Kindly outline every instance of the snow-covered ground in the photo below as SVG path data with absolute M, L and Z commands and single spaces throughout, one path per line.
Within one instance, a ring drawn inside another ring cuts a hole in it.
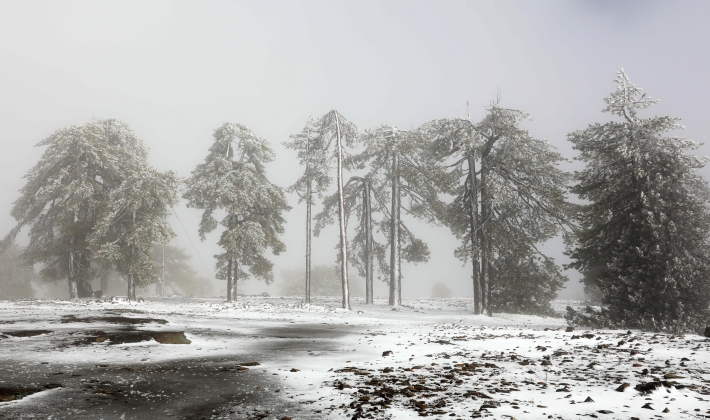
M 710 418 L 710 341 L 698 335 L 676 336 L 635 331 L 577 329 L 567 333 L 565 319 L 500 313 L 492 317 L 471 314 L 471 299 L 405 299 L 403 306 L 393 310 L 383 298 L 368 306 L 360 299 L 352 299 L 352 311 L 340 309 L 339 298 L 318 298 L 310 306 L 294 298 L 241 297 L 233 304 L 207 299 L 163 299 L 131 304 L 123 300 L 79 301 L 41 300 L 0 301 L 0 363 L 9 371 L 43 363 L 70 368 L 77 365 L 138 367 L 217 357 L 234 361 L 222 369 L 235 376 L 250 369 L 270 377 L 271 393 L 277 398 L 306 408 L 291 418 L 380 418 L 405 419 L 425 416 L 460 418 L 572 419 L 582 416 L 613 419 L 646 418 Z M 260 417 L 240 411 L 239 401 L 226 401 L 210 413 L 211 418 L 281 418 L 264 411 Z M 0 417 L 5 413 L 22 413 L 22 404 L 33 404 L 62 390 L 56 387 L 19 400 L 0 403 Z M 191 344 L 161 344 L 172 332 L 183 334 Z M 164 413 L 122 418 L 169 418 L 167 409 Z M 280 340 L 299 344 L 279 353 Z M 555 302 L 557 311 L 578 302 Z M 0 376 L 0 388 L 13 386 Z M 45 331 L 35 336 L 25 331 Z

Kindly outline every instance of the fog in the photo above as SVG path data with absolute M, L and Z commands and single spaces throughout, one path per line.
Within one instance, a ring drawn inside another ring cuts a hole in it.
M 271 181 L 286 188 L 302 172 L 293 153 L 280 144 L 301 130 L 308 116 L 320 116 L 334 107 L 362 130 L 386 123 L 408 128 L 436 118 L 465 116 L 469 101 L 473 120 L 483 117 L 483 107 L 500 95 L 502 106 L 527 110 L 534 119 L 524 124 L 533 135 L 551 141 L 567 159 L 575 157 L 565 135 L 591 123 L 609 121 L 603 98 L 614 89 L 615 72 L 623 66 L 632 81 L 661 102 L 649 112 L 682 117 L 683 136 L 703 142 L 710 133 L 707 101 L 710 96 L 710 35 L 706 22 L 710 9 L 708 2 L 602 1 L 479 2 L 365 1 L 153 2 L 18 2 L 0 2 L 0 132 L 0 227 L 3 235 L 15 225 L 9 214 L 25 173 L 35 164 L 43 150 L 32 146 L 60 127 L 112 116 L 126 121 L 150 149 L 149 161 L 160 170 L 173 170 L 185 177 L 206 156 L 213 130 L 226 121 L 240 122 L 271 142 L 278 158 L 267 168 Z M 434 283 L 446 284 L 456 296 L 472 296 L 469 264 L 465 266 L 452 255 L 457 242 L 446 228 L 411 222 L 413 228 L 432 248 L 428 264 L 403 264 L 403 296 L 428 295 Z M 200 242 L 197 233 L 198 212 L 183 205 L 176 207 L 172 225 L 178 236 L 174 242 L 193 254 L 194 268 L 212 279 L 218 232 Z M 291 194 L 285 237 L 288 252 L 273 258 L 277 280 L 282 271 L 302 267 L 305 253 L 305 207 Z M 330 229 L 314 240 L 314 265 L 335 263 L 336 229 Z M 560 239 L 543 248 L 560 263 L 566 263 Z M 580 296 L 579 273 L 567 272 L 572 281 L 562 297 Z M 239 285 L 244 292 L 277 291 L 253 280 Z M 376 285 L 376 296 L 386 293 L 382 282 Z M 564 169 L 579 169 L 578 162 L 569 162 Z M 708 145 L 698 152 L 710 155 Z

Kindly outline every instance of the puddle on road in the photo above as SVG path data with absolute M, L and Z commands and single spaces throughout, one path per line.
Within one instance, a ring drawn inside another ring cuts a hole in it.
M 184 332 L 147 331 L 143 330 L 129 330 L 127 331 L 106 332 L 100 331 L 94 332 L 84 340 L 81 341 L 77 344 L 87 344 L 107 342 L 112 345 L 119 344 L 126 344 L 143 342 L 153 340 L 161 344 L 191 344 L 191 341 L 185 337 Z

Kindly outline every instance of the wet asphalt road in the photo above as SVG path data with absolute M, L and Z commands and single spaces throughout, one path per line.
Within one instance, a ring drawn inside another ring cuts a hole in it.
M 250 354 L 236 354 L 228 356 L 188 359 L 158 363 L 97 365 L 93 364 L 54 365 L 50 364 L 0 365 L 0 377 L 4 381 L 2 386 L 42 387 L 48 384 L 61 384 L 61 388 L 56 388 L 39 397 L 27 397 L 19 403 L 0 406 L 0 419 L 164 419 L 209 419 L 213 418 L 240 419 L 320 419 L 321 415 L 309 409 L 309 405 L 300 405 L 292 402 L 287 393 L 294 390 L 283 389 L 279 379 L 258 366 L 251 366 L 246 370 L 238 370 L 237 366 L 250 362 L 264 363 L 273 360 L 284 360 L 307 351 L 322 352 L 339 351 L 333 339 L 354 331 L 337 330 L 332 326 L 315 324 L 262 329 L 255 335 L 262 338 Z

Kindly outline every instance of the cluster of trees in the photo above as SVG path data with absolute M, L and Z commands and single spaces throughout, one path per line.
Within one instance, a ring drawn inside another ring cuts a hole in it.
M 168 242 L 174 235 L 166 219 L 178 198 L 179 178 L 172 172 L 158 172 L 147 163 L 147 148 L 124 122 L 114 119 L 105 119 L 60 129 L 37 145 L 47 147 L 39 161 L 25 176 L 27 182 L 21 190 L 21 197 L 14 203 L 11 214 L 19 222 L 0 244 L 7 265 L 41 266 L 40 277 L 46 281 L 68 280 L 70 298 L 94 296 L 91 281 L 100 277 L 102 292 L 107 291 L 107 282 L 113 272 L 126 279 L 128 299 L 136 299 L 136 289 L 160 280 L 163 263 L 158 263 L 153 244 Z M 206 290 L 204 285 L 196 285 L 196 274 L 186 263 L 187 256 L 182 250 L 168 246 L 164 265 L 169 276 L 167 285 L 184 293 Z M 29 245 L 21 250 L 13 243 L 17 235 L 24 226 L 29 226 Z M 3 283 L 27 280 L 27 272 L 16 267 L 12 274 L 3 276 Z M 26 286 L 31 288 L 30 281 L 25 281 Z
M 372 304 L 372 281 L 376 264 L 381 278 L 389 283 L 389 305 L 401 304 L 401 261 L 420 262 L 429 259 L 429 248 L 403 223 L 402 214 L 449 227 L 461 244 L 454 254 L 464 262 L 471 261 L 475 312 L 491 314 L 493 310 L 535 313 L 551 313 L 549 303 L 566 280 L 559 266 L 538 247 L 560 233 L 566 240 L 572 267 L 582 271 L 587 293 L 598 297 L 607 309 L 588 318 L 571 310 L 568 319 L 605 325 L 679 331 L 699 331 L 710 319 L 710 242 L 709 187 L 698 173 L 708 160 L 686 153 L 700 146 L 691 140 L 665 135 L 681 128 L 676 117 L 640 118 L 636 112 L 655 104 L 620 71 L 616 80 L 617 88 L 606 100 L 606 111 L 620 119 L 571 133 L 569 137 L 586 168 L 571 175 L 558 168 L 563 159 L 548 142 L 535 138 L 520 125 L 529 114 L 492 103 L 477 123 L 469 117 L 434 120 L 409 131 L 386 126 L 361 132 L 336 111 L 308 121 L 304 129 L 285 145 L 297 151 L 305 172 L 289 190 L 298 192 L 307 207 L 306 302 L 310 299 L 311 208 L 315 194 L 323 199 L 323 209 L 315 216 L 316 232 L 337 219 L 340 233 L 338 260 L 341 268 L 343 307 L 349 309 L 347 267 L 350 262 L 366 280 L 366 301 Z M 322 198 L 334 175 L 338 191 Z M 565 194 L 574 193 L 587 203 L 571 204 Z M 350 219 L 356 220 L 355 234 L 348 239 L 347 224 Z M 440 197 L 453 198 L 446 203 Z
M 549 310 L 549 303 L 565 279 L 553 261 L 538 250 L 537 245 L 555 236 L 567 226 L 571 206 L 566 202 L 565 193 L 569 176 L 556 166 L 563 159 L 548 142 L 533 137 L 519 125 L 527 116 L 525 112 L 503 108 L 497 102 L 490 105 L 481 121 L 475 122 L 470 118 L 454 118 L 431 121 L 413 130 L 401 130 L 394 126 L 383 126 L 361 132 L 335 110 L 318 119 L 313 119 L 285 145 L 296 150 L 305 172 L 290 189 L 298 193 L 307 206 L 307 250 L 311 249 L 311 211 L 314 195 L 321 196 L 335 176 L 338 191 L 323 198 L 323 209 L 314 217 L 316 236 L 327 225 L 338 221 L 340 236 L 338 261 L 341 267 L 343 308 L 349 308 L 347 263 L 353 265 L 366 280 L 366 303 L 372 303 L 372 284 L 375 273 L 389 285 L 389 305 L 401 305 L 402 260 L 415 263 L 428 261 L 430 253 L 428 247 L 405 222 L 402 215 L 449 227 L 461 243 L 455 255 L 464 262 L 471 261 L 475 312 L 491 314 L 494 308 L 508 308 L 511 300 L 507 289 L 517 289 L 508 282 L 510 273 L 535 283 L 529 286 L 535 293 L 517 293 L 515 302 L 523 298 L 527 308 L 540 312 Z M 355 234 L 348 239 L 346 226 L 351 218 L 356 221 Z M 307 267 L 305 297 L 309 301 L 309 271 Z M 441 196 L 454 197 L 450 203 L 442 201 Z M 310 252 L 306 253 L 306 267 L 310 266 Z M 353 174 L 346 181 L 344 169 Z
M 404 221 L 414 219 L 448 227 L 460 243 L 454 255 L 465 263 L 470 261 L 475 314 L 502 311 L 550 313 L 549 303 L 566 279 L 561 269 L 539 246 L 559 234 L 565 235 L 572 267 L 582 271 L 587 292 L 600 298 L 607 310 L 593 316 L 596 323 L 680 331 L 698 329 L 710 318 L 710 215 L 708 208 L 710 189 L 697 172 L 708 160 L 686 154 L 699 146 L 694 141 L 665 135 L 681 128 L 676 117 L 640 118 L 637 112 L 655 104 L 620 71 L 605 110 L 618 119 L 568 134 L 586 168 L 571 175 L 558 167 L 564 159 L 548 142 L 534 137 L 520 125 L 528 118 L 527 112 L 503 107 L 498 99 L 487 107 L 481 119 L 453 118 L 433 120 L 409 131 L 386 125 L 361 131 L 335 109 L 318 118 L 312 118 L 284 145 L 296 151 L 304 172 L 286 191 L 268 180 L 264 166 L 275 159 L 268 142 L 241 124 L 227 123 L 215 130 L 208 154 L 184 183 L 187 206 L 203 211 L 198 233 L 202 238 L 222 225 L 216 277 L 226 280 L 228 301 L 236 300 L 238 280 L 253 277 L 273 282 L 273 263 L 265 257 L 266 251 L 283 252 L 284 212 L 290 210 L 284 192 L 296 192 L 307 208 L 304 289 L 306 302 L 310 302 L 313 276 L 323 269 L 311 270 L 311 241 L 326 225 L 338 223 L 337 260 L 343 308 L 350 308 L 349 264 L 365 279 L 365 301 L 372 304 L 374 276 L 388 283 L 390 306 L 401 305 L 402 260 L 417 263 L 429 260 L 429 248 Z M 146 147 L 124 123 L 110 118 L 62 129 L 38 144 L 48 148 L 36 166 L 26 175 L 27 182 L 11 212 L 19 223 L 1 243 L 7 250 L 22 227 L 29 226 L 30 244 L 20 252 L 27 265 L 40 264 L 43 279 L 67 278 L 72 299 L 91 294 L 89 280 L 111 269 L 127 279 L 129 298 L 135 298 L 135 287 L 157 280 L 159 267 L 150 256 L 151 248 L 175 235 L 165 221 L 169 210 L 177 201 L 180 181 L 172 172 L 160 173 L 146 164 Z M 566 193 L 576 194 L 585 204 L 570 204 Z M 321 211 L 313 217 L 312 209 L 317 199 L 322 201 Z M 585 316 L 571 312 L 570 319 L 579 320 Z
M 41 265 L 40 276 L 45 280 L 68 279 L 70 298 L 93 296 L 90 280 L 109 270 L 115 271 L 127 280 L 128 298 L 135 299 L 136 287 L 144 285 L 158 277 L 158 269 L 150 257 L 150 250 L 155 242 L 167 242 L 174 234 L 166 220 L 168 210 L 176 203 L 179 180 L 173 172 L 158 172 L 147 163 L 147 149 L 124 122 L 114 119 L 105 119 L 60 129 L 37 145 L 47 147 L 38 163 L 25 175 L 26 183 L 20 191 L 22 196 L 13 204 L 11 213 L 18 223 L 4 239 L 0 245 L 4 249 L 11 247 L 17 235 L 24 226 L 29 227 L 29 245 L 22 250 L 22 259 L 30 266 Z

